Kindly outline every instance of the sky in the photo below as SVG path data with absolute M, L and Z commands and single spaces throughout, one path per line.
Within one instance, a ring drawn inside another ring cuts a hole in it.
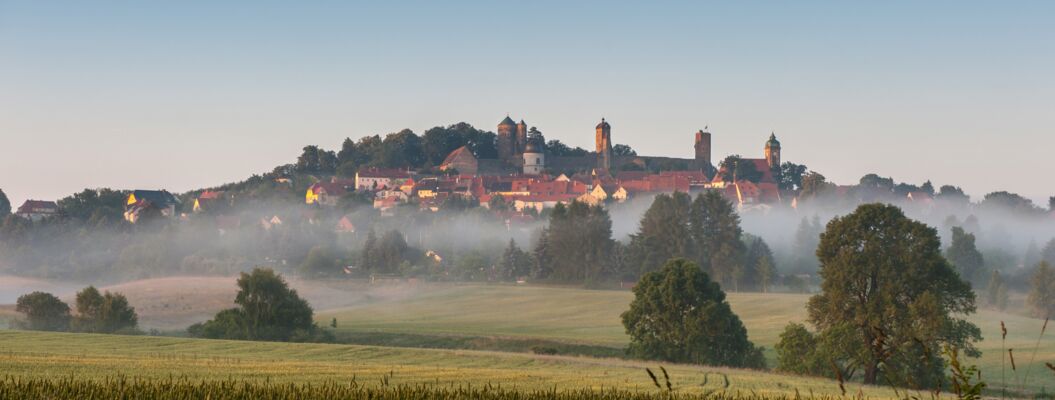
M 528 2 L 179 1 L 172 2 L 0 0 L 0 186 L 16 206 L 26 199 L 58 199 L 85 188 L 162 189 L 178 192 L 240 180 L 292 161 L 308 143 L 336 150 L 343 139 L 465 122 L 491 131 L 507 114 L 538 128 L 549 138 L 591 149 L 595 125 L 604 116 L 612 125 L 613 142 L 628 144 L 644 155 L 691 157 L 693 133 L 707 126 L 712 133 L 715 160 L 729 153 L 758 158 L 771 131 L 783 142 L 783 160 L 804 164 L 843 185 L 872 172 L 906 182 L 961 185 L 974 199 L 997 189 L 1019 193 L 1045 206 L 1055 187 L 1047 173 L 1055 143 L 1055 1 L 711 2 L 532 1 Z

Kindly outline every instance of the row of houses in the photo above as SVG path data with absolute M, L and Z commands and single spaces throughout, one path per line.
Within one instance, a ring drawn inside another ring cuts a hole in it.
M 506 204 L 521 213 L 530 210 L 540 212 L 557 204 L 578 201 L 592 205 L 598 205 L 609 202 L 623 202 L 633 197 L 678 191 L 687 193 L 705 190 L 719 190 L 740 208 L 767 207 L 781 203 L 783 197 L 771 173 L 766 172 L 758 182 L 744 181 L 725 181 L 720 173 L 710 178 L 702 171 L 665 171 L 657 173 L 638 171 L 622 171 L 614 174 L 596 169 L 589 173 L 550 175 L 472 175 L 426 176 L 400 170 L 364 169 L 352 179 L 335 178 L 309 186 L 305 195 L 306 205 L 335 206 L 341 198 L 355 191 L 373 195 L 373 206 L 384 213 L 392 208 L 415 200 L 421 209 L 435 211 L 452 196 L 488 208 L 495 204 Z

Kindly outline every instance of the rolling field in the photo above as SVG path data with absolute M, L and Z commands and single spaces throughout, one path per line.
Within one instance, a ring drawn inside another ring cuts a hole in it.
M 376 302 L 352 307 L 322 311 L 319 316 L 320 323 L 327 323 L 332 318 L 338 318 L 338 331 L 361 332 L 422 333 L 446 335 L 494 336 L 516 338 L 538 338 L 575 343 L 622 347 L 629 342 L 621 324 L 620 314 L 627 309 L 632 297 L 631 292 L 542 287 L 469 285 L 447 287 L 396 301 Z M 1043 366 L 1043 362 L 1055 362 L 1055 323 L 1041 340 L 1039 350 L 1034 357 L 1033 352 L 1044 321 L 1012 314 L 988 310 L 982 310 L 968 318 L 982 329 L 984 340 L 978 346 L 984 353 L 980 359 L 967 359 L 982 368 L 983 375 L 992 387 L 1001 386 L 1001 371 L 1006 368 L 1006 382 L 1009 387 L 1052 391 L 1055 387 L 1055 379 Z M 758 345 L 765 346 L 772 365 L 775 357 L 772 348 L 786 324 L 790 322 L 804 322 L 806 318 L 805 304 L 810 295 L 785 294 L 729 293 L 728 300 L 747 328 L 750 339 Z M 1008 331 L 1006 346 L 1014 349 L 1018 372 L 1011 371 L 1009 361 L 1005 361 L 1000 336 L 1000 321 L 1005 321 Z M 1025 380 L 1027 369 L 1033 370 Z
M 245 342 L 157 337 L 0 331 L 0 370 L 7 376 L 56 380 L 71 376 L 87 380 L 98 380 L 118 376 L 156 380 L 183 378 L 193 381 L 208 380 L 243 380 L 256 382 L 293 383 L 357 382 L 377 386 L 386 375 L 390 384 L 427 384 L 439 386 L 485 385 L 489 383 L 520 390 L 619 389 L 650 392 L 656 390 L 644 370 L 647 365 L 655 370 L 658 364 L 619 360 L 486 352 L 390 348 L 348 345 Z M 713 391 L 794 395 L 796 388 L 801 394 L 839 395 L 838 385 L 833 381 L 729 369 L 666 365 L 675 389 L 681 393 L 703 393 Z M 889 389 L 848 385 L 848 392 L 857 393 L 859 389 L 870 397 L 889 397 L 894 395 Z

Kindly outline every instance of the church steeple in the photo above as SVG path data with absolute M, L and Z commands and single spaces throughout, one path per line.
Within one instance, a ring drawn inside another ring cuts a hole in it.
M 765 146 L 764 154 L 768 164 L 771 169 L 779 168 L 781 160 L 781 146 L 775 135 L 775 132 L 771 132 L 771 135 Z

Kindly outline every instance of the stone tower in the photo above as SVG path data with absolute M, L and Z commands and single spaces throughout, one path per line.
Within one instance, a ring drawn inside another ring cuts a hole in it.
M 775 133 L 771 133 L 769 140 L 766 143 L 764 152 L 765 158 L 770 168 L 772 169 L 780 167 L 780 155 L 781 149 L 780 142 L 775 138 Z
M 607 170 L 611 168 L 611 160 L 612 146 L 610 133 L 611 129 L 610 125 L 602 118 L 602 120 L 596 127 L 596 137 L 595 141 L 596 145 L 597 168 Z
M 695 152 L 695 160 L 698 167 L 701 168 L 712 166 L 711 161 L 711 134 L 707 130 L 707 126 L 702 130 L 698 131 L 695 135 L 695 142 L 694 146 Z
M 528 142 L 528 129 L 527 125 L 523 119 L 516 126 L 516 155 L 524 154 L 526 146 Z
M 497 147 L 498 155 L 501 160 L 507 161 L 512 160 L 517 151 L 516 129 L 517 129 L 516 123 L 508 116 L 497 125 Z

